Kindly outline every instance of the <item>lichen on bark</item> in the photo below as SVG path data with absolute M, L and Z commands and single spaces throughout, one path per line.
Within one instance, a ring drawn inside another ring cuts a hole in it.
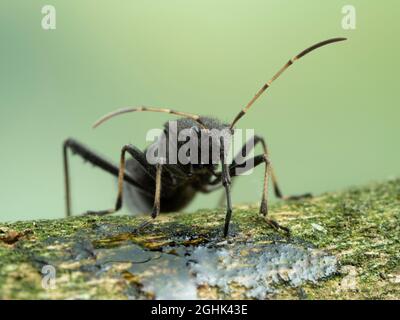
M 230 235 L 226 240 L 221 236 L 225 210 L 201 210 L 191 214 L 179 213 L 162 215 L 146 228 L 138 230 L 138 226 L 149 219 L 145 217 L 116 216 L 102 217 L 73 217 L 68 219 L 28 221 L 12 223 L 0 223 L 0 299 L 184 299 L 206 299 L 211 298 L 244 299 L 400 299 L 400 178 L 387 181 L 335 193 L 330 193 L 298 202 L 279 202 L 270 207 L 270 216 L 291 229 L 290 237 L 271 229 L 259 215 L 257 206 L 237 206 L 234 211 Z M 54 288 L 48 288 L 42 267 L 52 265 L 56 271 Z

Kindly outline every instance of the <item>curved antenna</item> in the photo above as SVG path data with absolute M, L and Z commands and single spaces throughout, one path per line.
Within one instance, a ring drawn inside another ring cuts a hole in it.
M 97 127 L 108 120 L 118 115 L 125 114 L 123 113 L 138 112 L 142 112 L 146 111 L 151 112 L 155 112 L 166 113 L 176 115 L 183 117 L 189 118 L 193 120 L 199 124 L 202 128 L 207 129 L 207 128 L 202 121 L 201 121 L 199 116 L 194 114 L 187 113 L 164 108 L 158 108 L 142 106 L 140 107 L 130 107 L 119 109 L 117 110 L 107 114 L 98 120 L 94 123 L 93 128 Z
M 348 40 L 345 38 L 333 38 L 318 43 L 304 50 L 297 55 L 293 58 L 288 61 L 274 76 L 266 83 L 264 85 L 255 95 L 246 106 L 245 108 L 240 111 L 231 124 L 230 127 L 232 130 L 235 125 L 246 113 L 254 103 L 262 94 L 272 83 L 274 81 L 291 65 L 297 60 L 298 60 L 309 53 L 316 49 L 329 44 L 341 41 Z

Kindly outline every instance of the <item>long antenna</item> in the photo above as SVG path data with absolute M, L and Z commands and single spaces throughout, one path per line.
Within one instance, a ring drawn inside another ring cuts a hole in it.
M 118 115 L 119 115 L 132 112 L 144 112 L 146 111 L 151 112 L 155 112 L 166 113 L 176 115 L 183 117 L 189 118 L 193 120 L 199 124 L 202 128 L 207 129 L 207 128 L 204 124 L 200 119 L 200 116 L 193 114 L 173 110 L 164 108 L 157 108 L 151 107 L 142 106 L 138 107 L 130 107 L 119 109 L 110 113 L 107 114 L 98 120 L 94 123 L 93 128 L 97 127 L 108 120 Z
M 232 130 L 235 125 L 246 113 L 254 103 L 275 80 L 290 66 L 297 60 L 298 60 L 309 53 L 316 49 L 329 44 L 341 41 L 348 40 L 345 38 L 333 38 L 318 43 L 304 50 L 293 58 L 288 61 L 274 76 L 266 83 L 264 85 L 255 95 L 245 107 L 245 108 L 240 111 L 231 124 L 230 127 Z

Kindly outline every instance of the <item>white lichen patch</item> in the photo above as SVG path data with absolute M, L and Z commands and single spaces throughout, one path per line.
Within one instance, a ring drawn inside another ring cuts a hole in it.
M 139 277 L 142 291 L 160 300 L 169 299 L 175 300 L 184 299 L 197 299 L 197 287 L 191 276 L 187 267 L 187 261 L 181 248 L 174 250 L 174 254 L 155 252 L 144 249 L 137 245 L 129 245 L 115 249 L 103 249 L 96 251 L 99 257 L 98 262 L 105 271 L 113 265 L 123 262 L 130 262 L 129 272 Z
M 274 244 L 263 246 L 253 246 L 245 244 L 229 248 L 225 248 L 216 250 L 211 248 L 201 247 L 195 248 L 191 257 L 197 262 L 191 264 L 191 269 L 196 273 L 196 282 L 199 284 L 206 284 L 219 287 L 224 292 L 230 294 L 232 284 L 240 285 L 247 288 L 246 294 L 248 298 L 265 299 L 268 293 L 272 293 L 276 291 L 276 286 L 280 283 L 284 283 L 294 287 L 298 287 L 307 281 L 313 282 L 331 275 L 337 271 L 337 262 L 335 257 L 314 249 L 305 248 L 290 244 Z
M 315 282 L 331 275 L 337 271 L 337 262 L 335 257 L 315 249 L 307 248 L 292 244 L 262 244 L 246 243 L 233 246 L 226 245 L 217 247 L 213 246 L 166 247 L 162 252 L 150 252 L 135 245 L 129 245 L 118 249 L 102 250 L 98 252 L 102 262 L 108 265 L 117 262 L 128 261 L 132 263 L 129 272 L 140 278 L 141 290 L 153 296 L 157 299 L 198 299 L 198 288 L 206 286 L 218 288 L 220 292 L 227 295 L 231 294 L 233 286 L 246 288 L 245 293 L 247 298 L 264 299 L 270 294 L 277 292 L 279 284 L 294 287 L 300 286 L 306 282 Z
M 142 290 L 148 293 L 153 294 L 156 299 L 163 300 L 180 300 L 185 299 L 190 300 L 197 299 L 197 286 L 187 267 L 186 258 L 169 254 L 164 254 L 158 259 L 150 261 L 144 264 L 133 264 L 129 271 L 132 273 L 140 276 L 142 286 Z
M 338 289 L 339 292 L 346 291 L 356 291 L 357 289 L 357 278 L 358 274 L 357 269 L 356 267 L 349 265 L 345 265 L 347 266 L 342 266 L 340 271 L 342 274 L 346 274 L 346 276 L 342 278 L 341 283 L 340 281 L 340 286 Z

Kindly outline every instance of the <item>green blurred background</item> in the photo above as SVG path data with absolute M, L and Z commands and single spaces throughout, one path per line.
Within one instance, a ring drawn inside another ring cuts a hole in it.
M 143 104 L 170 107 L 190 112 L 211 115 L 230 121 L 266 80 L 296 53 L 317 41 L 336 36 L 347 36 L 349 41 L 324 48 L 296 64 L 259 100 L 251 111 L 240 123 L 239 127 L 252 128 L 267 138 L 281 186 L 285 193 L 321 192 L 339 189 L 400 175 L 398 83 L 400 47 L 398 39 L 400 8 L 398 1 L 337 1 L 303 0 L 225 1 L 143 0 L 121 1 L 77 0 L 49 1 L 2 0 L 0 6 L 0 221 L 40 218 L 58 218 L 64 215 L 64 205 L 61 144 L 65 138 L 72 136 L 98 150 L 109 158 L 117 160 L 122 144 L 131 143 L 143 148 L 147 129 L 159 127 L 171 117 L 167 115 L 146 113 L 121 117 L 96 130 L 91 129 L 92 122 L 105 113 L 120 107 Z M 71 162 L 74 213 L 92 209 L 104 209 L 114 204 L 115 182 L 113 178 L 74 157 Z M 234 187 L 233 198 L 235 203 L 258 201 L 261 195 L 263 170 L 259 168 L 250 176 L 241 178 Z M 46 4 L 54 5 L 57 11 L 57 30 L 46 31 L 41 28 L 41 7 Z M 342 30 L 342 5 L 353 4 L 357 10 L 357 30 Z M 200 195 L 187 211 L 202 207 L 214 207 L 220 194 L 208 196 Z

